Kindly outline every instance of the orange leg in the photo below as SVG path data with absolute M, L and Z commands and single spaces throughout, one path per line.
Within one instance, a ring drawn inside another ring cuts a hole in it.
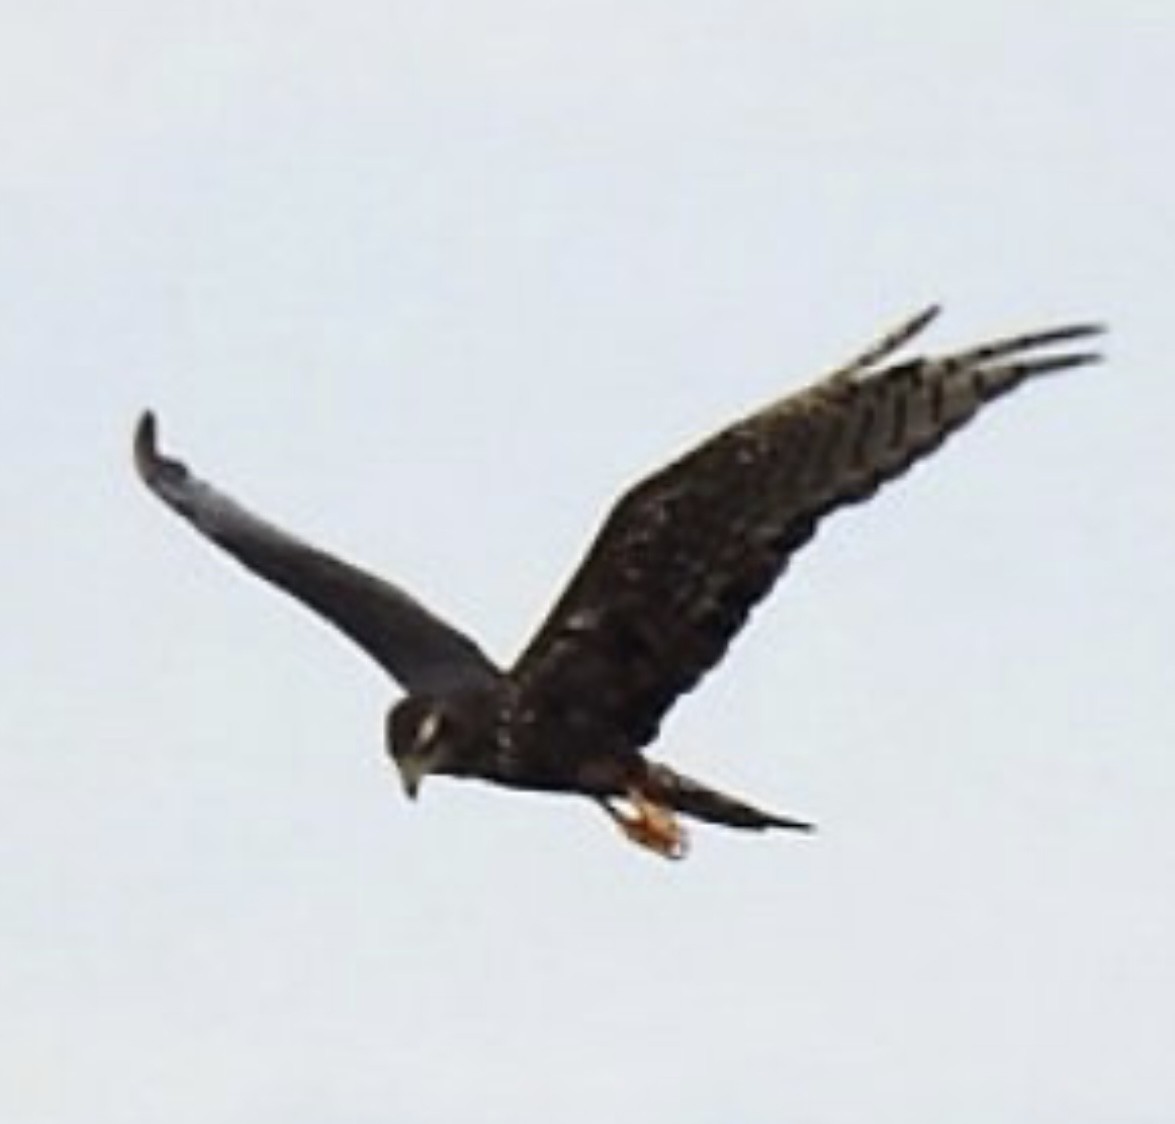
M 685 857 L 688 849 L 688 836 L 669 808 L 651 801 L 635 786 L 627 791 L 624 799 L 629 809 L 615 805 L 608 798 L 598 801 L 618 826 L 630 840 L 664 857 L 677 860 Z

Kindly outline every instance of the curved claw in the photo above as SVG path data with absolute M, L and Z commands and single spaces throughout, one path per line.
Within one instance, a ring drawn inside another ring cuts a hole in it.
M 688 834 L 669 808 L 651 801 L 637 789 L 630 789 L 624 797 L 631 808 L 631 813 L 607 799 L 600 799 L 600 803 L 627 838 L 633 842 L 665 858 L 677 861 L 685 858 L 689 848 Z

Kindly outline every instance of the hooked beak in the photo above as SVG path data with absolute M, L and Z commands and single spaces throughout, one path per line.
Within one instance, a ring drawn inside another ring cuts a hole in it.
M 396 762 L 399 771 L 403 789 L 409 799 L 416 800 L 423 780 L 428 771 L 426 760 L 422 757 L 413 756 L 399 759 Z

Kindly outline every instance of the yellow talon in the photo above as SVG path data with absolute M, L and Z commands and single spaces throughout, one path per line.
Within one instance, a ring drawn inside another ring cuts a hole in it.
M 601 804 L 628 838 L 635 843 L 667 858 L 677 860 L 684 858 L 688 850 L 688 836 L 671 809 L 651 801 L 635 788 L 627 791 L 625 799 L 631 807 L 630 813 L 603 799 Z

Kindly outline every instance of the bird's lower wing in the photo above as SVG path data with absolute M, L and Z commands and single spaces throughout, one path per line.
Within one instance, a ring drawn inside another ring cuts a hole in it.
M 327 619 L 369 654 L 409 691 L 430 692 L 493 682 L 500 673 L 472 640 L 442 621 L 397 587 L 304 543 L 253 514 L 192 474 L 182 462 L 163 456 L 157 448 L 155 418 L 146 412 L 139 421 L 134 442 L 136 469 L 151 491 L 192 525 L 254 573 L 276 585 Z
M 934 318 L 934 308 L 908 321 L 850 363 L 805 390 L 777 402 L 725 430 L 630 490 L 614 507 L 580 567 L 512 672 L 533 715 L 551 714 L 582 729 L 596 728 L 638 746 L 651 741 L 667 708 L 717 663 L 752 609 L 783 572 L 792 554 L 812 537 L 820 518 L 838 507 L 864 499 L 932 451 L 990 401 L 1035 376 L 1080 366 L 1097 358 L 1089 352 L 1063 348 L 1098 332 L 1094 326 L 1080 325 L 1012 337 L 937 358 L 918 358 L 884 367 L 880 364 Z

